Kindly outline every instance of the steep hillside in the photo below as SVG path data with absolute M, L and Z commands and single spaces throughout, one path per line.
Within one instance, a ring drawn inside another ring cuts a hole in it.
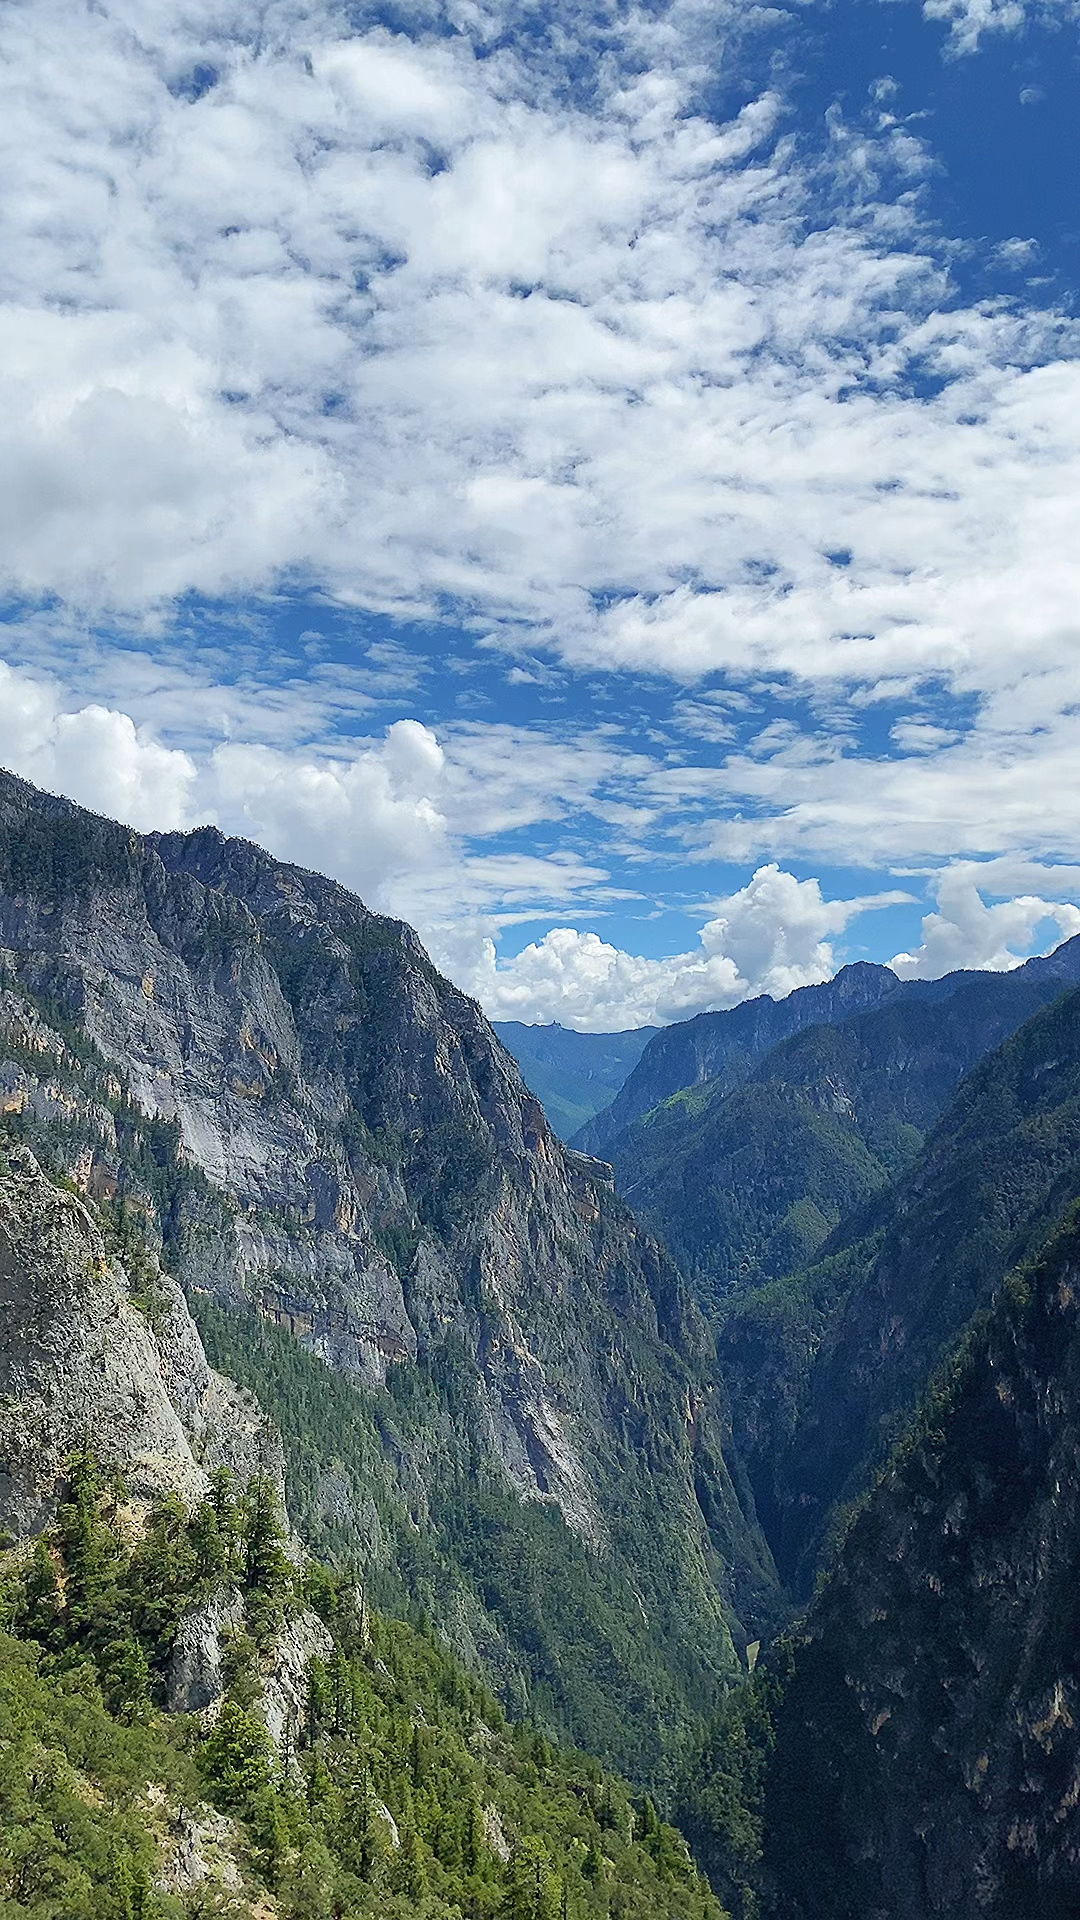
M 0 1912 L 43 1920 L 408 1920 L 603 1919 L 618 1912 L 655 1920 L 723 1920 L 678 1834 L 593 1759 L 552 1748 L 534 1727 L 508 1724 L 490 1693 L 457 1665 L 431 1633 L 376 1614 L 363 1584 L 331 1575 L 288 1540 L 259 1410 L 229 1382 L 211 1374 L 182 1303 L 141 1242 L 138 1275 L 109 1251 L 110 1220 L 46 1179 L 25 1147 L 0 1157 L 0 1278 L 4 1301 L 3 1516 L 8 1523 L 0 1574 Z M 253 1453 L 255 1470 L 239 1477 L 226 1462 L 237 1459 Z
M 149 1231 L 237 1377 L 256 1381 L 298 1454 L 306 1527 L 334 1550 L 443 1596 L 463 1653 L 487 1660 L 509 1698 L 538 1700 L 552 1723 L 606 1748 L 639 1777 L 662 1774 L 668 1742 L 736 1667 L 733 1637 L 769 1618 L 776 1594 L 768 1552 L 729 1471 L 724 1406 L 709 1384 L 710 1350 L 670 1262 L 610 1192 L 605 1169 L 562 1147 L 476 1006 L 439 977 L 408 928 L 371 914 L 345 890 L 214 832 L 143 838 L 4 777 L 0 785 L 0 944 L 4 969 L 0 1063 L 7 1124 L 113 1211 L 117 1232 Z M 591 1707 L 623 1690 L 634 1711 L 590 1725 Z M 566 1669 L 587 1675 L 590 1687 L 568 1685 Z
M 730 1091 L 724 1079 L 676 1095 L 630 1126 L 610 1147 L 620 1190 L 665 1239 L 700 1302 L 712 1315 L 733 1290 L 763 1283 L 805 1264 L 844 1216 L 899 1174 L 913 1159 L 963 1073 L 1080 972 L 1080 941 L 1061 948 L 1051 974 L 1043 963 L 1008 974 L 960 974 L 915 993 L 903 988 L 874 1010 L 808 1028 L 773 1047 L 741 1085 Z
M 719 1332 L 720 1363 L 729 1382 L 736 1426 L 767 1531 L 787 1576 L 807 1585 L 835 1504 L 857 1494 L 930 1374 L 1008 1268 L 1045 1237 L 1080 1190 L 1080 991 L 1072 991 L 1045 1008 L 967 1075 L 912 1169 L 836 1233 L 816 1265 L 734 1301 Z
M 1074 1224 L 1036 1265 L 1008 1280 L 997 1308 L 938 1383 L 883 1479 L 854 1521 L 835 1570 L 800 1636 L 776 1723 L 765 1797 L 765 1863 L 777 1920 L 1028 1920 L 1070 1920 L 1080 1909 L 1080 1659 L 1078 1655 L 1076 1569 L 1080 1553 L 1080 1510 L 1075 1469 L 1080 1437 L 1080 1237 Z
M 580 1033 L 556 1023 L 540 1025 L 495 1021 L 492 1028 L 519 1065 L 526 1083 L 541 1101 L 549 1122 L 560 1138 L 569 1141 L 578 1130 L 611 1102 L 657 1029 L 649 1027 L 609 1033 Z
M 901 983 L 889 968 L 859 962 L 842 970 L 829 982 L 796 990 L 779 1002 L 767 994 L 723 1012 L 703 1014 L 661 1030 L 652 1039 L 612 1103 L 583 1128 L 573 1143 L 585 1151 L 608 1156 L 626 1127 L 681 1090 L 715 1081 L 717 1090 L 729 1091 L 748 1078 L 758 1061 L 778 1043 L 807 1026 L 829 1023 L 883 1003 L 896 993 Z
M 934 980 L 901 980 L 886 967 L 863 962 L 844 967 L 827 983 L 798 989 L 778 1002 L 765 995 L 724 1011 L 704 1014 L 662 1029 L 650 1042 L 611 1105 L 583 1127 L 572 1144 L 617 1162 L 623 1149 L 621 1137 L 638 1120 L 683 1090 L 705 1088 L 721 1096 L 745 1082 L 772 1048 L 808 1027 L 837 1024 L 896 1000 L 930 1004 L 1003 976 L 959 971 Z M 1042 1002 L 1080 978 L 1080 940 L 1079 936 L 1046 955 L 1035 958 L 1005 978 L 1043 987 Z M 1014 1026 L 1041 1002 L 1034 998 L 1014 1020 Z

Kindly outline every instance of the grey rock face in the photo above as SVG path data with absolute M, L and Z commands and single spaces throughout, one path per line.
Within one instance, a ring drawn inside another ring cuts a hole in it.
M 189 1610 L 180 1620 L 171 1655 L 167 1688 L 167 1710 L 176 1713 L 195 1713 L 205 1710 L 219 1700 L 223 1692 L 222 1657 L 222 1634 L 241 1631 L 244 1623 L 243 1596 L 234 1588 L 223 1586 L 200 1605 Z
M 242 1472 L 263 1452 L 261 1417 L 251 1398 L 210 1370 L 179 1289 L 160 1276 L 162 1314 L 156 1329 L 132 1302 L 123 1270 L 107 1256 L 99 1230 L 79 1197 L 56 1188 L 27 1149 L 15 1148 L 0 1183 L 0 1525 L 19 1539 L 41 1529 L 55 1508 L 66 1460 L 76 1446 L 89 1443 L 105 1466 L 119 1470 L 134 1502 L 147 1501 L 168 1490 L 193 1503 L 205 1488 L 207 1465 L 224 1464 Z
M 320 1442 L 324 1482 L 309 1499 L 370 1560 L 438 1525 L 449 1562 L 462 1552 L 447 1503 L 464 1466 L 470 1493 L 543 1505 L 576 1536 L 573 1554 L 599 1552 L 625 1637 L 620 1656 L 629 1675 L 637 1626 L 661 1618 L 681 1649 L 650 1699 L 709 1701 L 735 1662 L 736 1617 L 760 1620 L 776 1603 L 775 1573 L 746 1496 L 731 1480 L 724 1404 L 711 1376 L 708 1342 L 670 1261 L 613 1195 L 608 1167 L 563 1147 L 477 1006 L 438 975 L 409 928 L 371 913 L 344 889 L 213 831 L 143 838 L 0 776 L 0 985 L 46 1024 L 40 1056 L 0 1037 L 0 1054 L 23 1074 L 10 1097 L 36 1101 L 47 1079 L 86 1109 L 67 1127 L 26 1119 L 86 1189 L 113 1176 L 189 1296 L 253 1311 L 358 1385 L 407 1395 L 414 1365 L 425 1415 L 402 1424 L 377 1409 L 363 1474 Z M 209 1462 L 215 1442 L 214 1383 L 183 1399 L 197 1369 L 185 1361 L 169 1386 Z M 598 1617 L 589 1624 L 606 1660 L 612 1639 Z M 463 1516 L 471 1540 L 488 1524 L 480 1513 Z M 74 1075 L 56 1050 L 70 1044 L 81 1060 Z M 247 1320 L 222 1343 L 252 1340 Z M 372 1508 L 369 1467 L 385 1497 Z M 666 1703 L 652 1721 L 658 1747 Z
M 209 1885 L 237 1895 L 241 1891 L 244 1880 L 236 1859 L 243 1849 L 243 1836 L 234 1823 L 225 1816 L 204 1808 L 196 1815 L 184 1809 L 174 1819 L 165 1842 L 163 1863 L 158 1882 L 161 1892 L 185 1896 Z
M 304 1725 L 308 1687 L 308 1668 L 313 1657 L 328 1661 L 333 1654 L 333 1641 L 326 1627 L 312 1611 L 304 1610 L 287 1620 L 275 1644 L 272 1662 L 263 1682 L 261 1712 L 276 1747 L 281 1750 L 291 1729 L 293 1735 Z

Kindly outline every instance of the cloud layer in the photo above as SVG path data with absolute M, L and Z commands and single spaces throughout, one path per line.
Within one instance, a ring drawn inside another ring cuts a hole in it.
M 901 118 L 892 86 L 829 116 L 820 137 L 797 125 L 781 74 L 712 118 L 709 76 L 738 74 L 742 35 L 787 32 L 783 12 L 683 1 L 614 18 L 553 0 L 544 37 L 517 4 L 401 6 L 394 29 L 321 0 L 278 0 L 255 15 L 232 0 L 104 0 L 92 7 L 23 0 L 0 20 L 0 594 L 23 601 L 25 648 L 70 680 L 0 667 L 0 759 L 142 827 L 212 819 L 340 876 L 376 905 L 416 920 L 441 961 L 494 1010 L 594 1026 L 663 1018 L 824 977 L 866 897 L 865 870 L 932 883 L 937 902 L 898 968 L 1007 963 L 1072 922 L 1080 828 L 1080 563 L 1073 529 L 1080 482 L 1080 363 L 1075 323 L 1029 286 L 1032 246 L 1016 237 L 1014 297 L 963 304 L 923 200 L 934 163 L 924 126 Z M 385 639 L 347 672 L 263 658 L 250 673 L 187 673 L 177 637 L 193 595 L 221 602 L 220 654 L 258 655 L 252 608 L 277 594 L 428 622 L 541 694 L 554 672 L 636 689 L 662 680 L 685 697 L 633 747 L 612 721 L 563 726 L 414 716 L 406 650 Z M 688 951 L 657 960 L 602 937 L 604 912 L 630 894 L 655 911 L 664 886 L 634 875 L 664 859 L 725 893 Z M 924 0 L 957 57 L 1037 17 L 1071 21 L 1074 0 Z M 536 918 L 559 924 L 507 960 L 499 934 Z M 146 643 L 137 655 L 87 639 L 123 630 Z M 847 868 L 859 878 L 823 887 L 807 874 Z
M 1007 681 L 1019 647 L 1056 667 L 1073 651 L 1078 581 L 1067 533 L 1080 469 L 1080 383 L 1069 327 L 1015 308 L 957 309 L 916 209 L 929 160 L 917 136 L 883 106 L 850 126 L 834 117 L 829 152 L 810 161 L 788 135 L 784 100 L 765 93 L 719 128 L 693 109 L 703 27 L 688 13 L 624 25 L 621 64 L 608 53 L 585 103 L 547 85 L 543 64 L 482 44 L 499 22 L 468 31 L 348 31 L 330 6 L 280 7 L 257 30 L 224 0 L 185 12 L 128 0 L 81 11 L 39 0 L 5 15 L 3 412 L 0 574 L 16 591 L 129 610 L 180 594 L 263 590 L 279 578 L 309 579 L 367 606 L 430 611 L 453 605 L 509 641 L 522 622 L 576 664 L 874 680 L 894 672 L 941 672 L 979 690 Z
M 614 883 L 608 860 L 629 822 L 677 831 L 657 802 L 655 762 L 620 752 L 600 733 L 565 744 L 529 730 L 472 722 L 437 733 L 411 718 L 337 752 L 230 742 L 192 752 L 166 746 L 121 710 L 69 701 L 54 680 L 0 664 L 0 762 L 40 784 L 142 828 L 186 827 L 207 820 L 266 845 L 279 856 L 334 874 L 376 907 L 417 924 L 437 963 L 495 1018 L 550 1021 L 592 1032 L 669 1022 L 766 992 L 777 997 L 833 974 L 843 955 L 837 943 L 865 915 L 917 899 L 907 886 L 830 899 L 816 878 L 798 878 L 774 862 L 760 866 L 743 886 L 711 903 L 692 950 L 656 958 L 625 950 L 588 926 L 627 890 Z M 935 908 L 923 918 L 921 944 L 891 962 L 902 975 L 936 975 L 958 966 L 1010 967 L 1040 945 L 1080 932 L 1080 869 L 1000 859 L 954 863 L 934 878 Z M 505 836 L 562 822 L 570 811 L 587 816 L 592 861 L 559 844 L 548 853 L 514 849 Z M 579 925 L 558 925 L 510 956 L 500 952 L 500 935 L 519 921 L 572 913 Z

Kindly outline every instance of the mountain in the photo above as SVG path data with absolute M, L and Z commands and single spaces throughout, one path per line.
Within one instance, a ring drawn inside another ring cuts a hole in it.
M 844 1223 L 809 1268 L 733 1300 L 718 1335 L 719 1360 L 731 1395 L 734 1423 L 767 1532 L 785 1576 L 807 1590 L 838 1504 L 860 1493 L 933 1372 L 1009 1269 L 1046 1239 L 1080 1189 L 1080 990 L 1072 990 L 1041 1010 L 964 1078 L 910 1170 Z
M 702 1014 L 663 1029 L 653 1037 L 611 1104 L 580 1130 L 573 1143 L 584 1151 L 606 1156 L 621 1134 L 633 1122 L 681 1090 L 714 1081 L 725 1092 L 740 1084 L 773 1046 L 807 1026 L 833 1022 L 855 1012 L 880 1005 L 898 991 L 901 983 L 891 970 L 868 962 L 842 968 L 831 981 L 795 990 L 779 1002 L 765 994 L 723 1012 Z
M 843 968 L 828 982 L 798 989 L 778 1002 L 764 995 L 724 1011 L 703 1014 L 663 1029 L 654 1036 L 612 1103 L 579 1131 L 572 1143 L 587 1152 L 617 1158 L 619 1137 L 636 1121 L 679 1092 L 710 1084 L 718 1096 L 742 1084 L 774 1046 L 810 1026 L 833 1025 L 898 998 L 926 1004 L 950 997 L 968 982 L 980 983 L 998 976 L 962 970 L 934 980 L 900 980 L 888 967 L 862 962 Z M 1029 982 L 1075 984 L 1080 974 L 1076 937 L 1048 955 L 1037 957 L 1015 971 Z
M 566 1141 L 610 1102 L 636 1064 L 647 1042 L 660 1030 L 650 1027 L 610 1033 L 579 1033 L 555 1023 L 540 1025 L 495 1021 L 492 1028 L 518 1064 L 528 1087 L 540 1099 L 552 1129 Z
M 1006 974 L 960 973 L 934 983 L 906 983 L 874 1009 L 803 1029 L 772 1047 L 732 1091 L 725 1076 L 674 1096 L 625 1129 L 609 1147 L 620 1191 L 665 1240 L 701 1304 L 714 1315 L 734 1291 L 762 1284 L 806 1264 L 846 1214 L 884 1187 L 911 1162 L 963 1073 L 1080 974 L 1080 939 L 1058 949 L 1051 969 L 1043 959 Z
M 738 1668 L 738 1647 L 777 1616 L 776 1577 L 731 1446 L 709 1340 L 671 1262 L 610 1191 L 608 1169 L 562 1146 L 476 1005 L 439 977 L 409 928 L 371 913 L 343 889 L 206 828 L 187 835 L 138 835 L 0 776 L 0 1100 L 7 1130 L 108 1213 L 122 1253 L 144 1239 L 183 1288 L 214 1366 L 256 1392 L 283 1432 L 297 1521 L 309 1541 L 344 1565 L 362 1563 L 378 1591 L 427 1606 L 466 1659 L 483 1664 L 507 1698 L 643 1779 L 663 1777 L 673 1742 Z
M 210 1368 L 182 1299 L 142 1237 L 128 1230 L 127 1264 L 118 1256 L 110 1211 L 49 1179 L 26 1147 L 0 1152 L 0 1296 L 3 1312 L 0 1514 L 6 1524 L 0 1583 L 0 1910 L 47 1920 L 398 1920 L 421 1913 L 429 1920 L 555 1919 L 561 1911 L 596 1920 L 620 1910 L 650 1920 L 724 1920 L 680 1838 L 642 1797 L 587 1756 L 554 1748 L 535 1728 L 507 1722 L 489 1690 L 462 1669 L 430 1630 L 376 1613 L 364 1586 L 316 1564 L 287 1529 L 279 1450 L 258 1405 Z
M 777 1920 L 988 1920 L 1070 1920 L 1080 1909 L 1080 1664 L 1078 1657 L 1076 1571 L 1080 1550 L 1080 1509 L 1075 1468 L 1080 1439 L 1080 1236 L 1075 1220 L 1039 1260 L 1012 1274 L 992 1311 L 929 1394 L 918 1419 L 850 1528 L 834 1572 L 795 1641 L 792 1666 L 775 1719 L 765 1793 L 765 1869 Z

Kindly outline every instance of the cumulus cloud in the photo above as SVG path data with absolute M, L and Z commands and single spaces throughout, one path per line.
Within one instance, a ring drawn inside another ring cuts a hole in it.
M 744 887 L 715 904 L 715 913 L 699 932 L 700 950 L 657 959 L 628 953 L 603 941 L 597 933 L 557 927 L 510 959 L 499 963 L 494 942 L 489 937 L 461 982 L 480 999 L 491 1017 L 536 1022 L 554 1021 L 586 1032 L 664 1023 L 731 1006 L 752 995 L 766 993 L 779 998 L 800 986 L 829 979 L 837 964 L 827 936 L 841 932 L 854 917 L 869 910 L 910 900 L 910 895 L 897 891 L 847 900 L 825 900 L 817 879 L 801 880 L 771 864 L 758 870 Z
M 215 815 L 221 822 L 300 864 L 332 872 L 375 906 L 387 906 L 396 881 L 407 896 L 410 880 L 451 861 L 447 822 L 437 803 L 445 760 L 435 735 L 415 721 L 402 720 L 389 727 L 385 739 L 345 759 L 289 753 L 261 746 L 225 745 L 215 751 L 208 765 L 205 790 Z
M 1050 923 L 1054 931 L 1044 950 L 1080 932 L 1080 907 L 1070 901 L 1025 894 L 987 905 L 982 896 L 991 877 L 985 869 L 965 862 L 946 870 L 935 885 L 937 909 L 922 920 L 922 944 L 912 952 L 898 953 L 889 963 L 901 977 L 937 977 L 958 967 L 1006 971 L 1018 965 L 1029 956 L 1035 932 Z M 1079 876 L 1074 873 L 1065 879 L 1076 889 Z
M 169 828 L 185 825 L 197 768 L 187 753 L 164 746 L 136 726 L 129 715 L 93 703 L 73 712 L 63 710 L 55 684 L 17 672 L 0 660 L 0 763 L 50 791 L 59 792 L 139 828 Z

